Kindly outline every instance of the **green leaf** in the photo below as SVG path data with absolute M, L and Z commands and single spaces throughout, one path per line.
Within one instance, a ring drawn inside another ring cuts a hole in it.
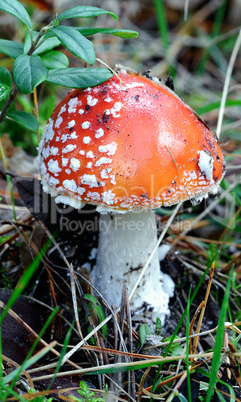
M 93 316 L 93 309 L 98 317 L 100 323 L 104 321 L 105 319 L 105 315 L 102 307 L 100 303 L 96 297 L 89 294 L 85 294 L 84 297 L 84 298 L 90 302 L 88 305 L 91 313 Z M 103 336 L 106 337 L 107 335 L 107 326 L 105 323 L 101 328 Z
M 100 33 L 103 34 L 108 34 L 124 38 L 129 39 L 138 37 L 138 33 L 136 31 L 120 29 L 104 28 L 93 28 L 77 27 L 79 28 L 74 28 L 78 31 L 84 36 L 88 36 Z
M 10 72 L 5 68 L 0 66 L 0 102 L 3 101 L 4 101 L 8 98 L 11 91 L 12 82 L 12 78 Z
M 32 55 L 30 56 L 26 55 L 22 55 L 17 57 L 14 63 L 13 68 L 13 74 L 16 85 L 18 87 L 19 91 L 25 94 L 29 94 L 33 92 L 34 88 L 39 84 L 45 80 L 48 74 L 48 70 L 43 64 L 40 57 L 36 55 Z
M 23 53 L 23 44 L 21 43 L 15 42 L 10 40 L 0 39 L 0 53 L 2 53 L 6 55 L 15 59 L 17 57 Z
M 103 14 L 107 14 L 111 16 L 116 20 L 117 20 L 117 15 L 112 12 L 96 7 L 88 6 L 78 6 L 65 11 L 56 17 L 58 18 L 56 19 L 61 20 L 71 18 L 87 18 L 96 17 Z
M 68 50 L 77 57 L 83 60 L 92 66 L 95 62 L 95 53 L 93 44 L 76 30 L 75 28 L 67 26 L 58 26 L 49 30 L 49 32 L 53 33 Z
M 55 84 L 65 86 L 71 88 L 83 88 L 92 87 L 104 82 L 111 78 L 113 74 L 110 70 L 103 68 L 92 68 L 88 69 L 82 68 L 69 68 L 67 69 L 54 69 L 49 71 L 46 81 Z
M 67 68 L 69 65 L 69 61 L 66 55 L 59 51 L 53 50 L 51 50 L 51 51 L 44 53 L 41 55 L 41 59 L 46 68 L 51 69 L 58 69 Z
M 15 111 L 7 114 L 7 116 L 25 128 L 31 131 L 38 131 L 39 125 L 38 121 L 35 116 L 29 113 L 22 111 Z
M 83 391 L 85 395 L 86 394 L 89 392 L 89 387 L 84 381 L 80 381 L 80 386 L 82 393 Z
M 153 333 L 150 328 L 147 324 L 142 324 L 139 329 L 139 333 L 141 345 L 144 345 L 147 335 L 153 334 Z
M 8 13 L 14 16 L 21 21 L 26 25 L 27 25 L 30 30 L 32 29 L 32 25 L 30 17 L 26 10 L 19 1 L 15 0 L 0 0 L 0 11 L 3 11 Z
M 5 68 L 0 66 L 0 84 L 3 84 L 11 88 L 12 84 L 12 78 L 10 72 Z
M 7 100 L 10 94 L 11 90 L 12 89 L 8 86 L 0 83 L 0 102 Z
M 178 393 L 178 397 L 180 402 L 187 402 L 189 401 L 185 398 L 186 397 L 182 395 L 184 394 Z
M 41 44 L 37 47 L 33 54 L 41 54 L 47 51 L 51 50 L 56 47 L 57 47 L 62 44 L 61 43 L 57 37 L 55 36 L 49 38 L 45 38 L 46 36 L 42 37 L 45 39 Z
M 162 323 L 159 317 L 157 317 L 155 325 L 155 335 L 161 335 L 162 325 Z

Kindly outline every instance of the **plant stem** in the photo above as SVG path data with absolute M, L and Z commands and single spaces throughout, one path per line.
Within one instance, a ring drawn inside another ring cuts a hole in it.
M 40 32 L 42 31 L 40 31 L 36 39 L 32 44 L 27 54 L 30 55 L 34 54 L 33 53 L 36 49 L 39 41 L 43 35 L 44 34 Z
M 37 90 L 35 86 L 33 94 L 34 102 L 34 114 L 38 121 L 39 119 L 38 104 Z M 40 141 L 40 135 L 39 128 L 37 133 L 38 139 L 38 144 Z

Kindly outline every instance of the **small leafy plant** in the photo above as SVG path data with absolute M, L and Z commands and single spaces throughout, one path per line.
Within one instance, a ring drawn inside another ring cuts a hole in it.
M 80 402 L 84 401 L 85 402 L 104 402 L 105 400 L 104 398 L 100 397 L 94 397 L 96 392 L 90 391 L 89 387 L 84 381 L 80 381 L 80 390 L 76 391 L 81 394 L 82 398 L 78 398 L 74 396 L 70 395 L 71 400 L 77 401 Z
M 35 398 L 31 399 L 31 402 L 52 402 L 53 400 L 52 396 L 51 398 L 47 398 L 44 396 L 40 396 L 38 397 L 33 397 Z M 34 394 L 35 392 L 34 388 L 33 390 L 32 388 L 29 392 L 30 395 L 31 393 Z
M 153 333 L 150 327 L 146 324 L 144 324 L 140 325 L 139 332 L 140 339 L 141 345 L 144 345 L 147 335 L 155 335 L 160 336 L 161 332 L 162 323 L 161 322 L 160 318 L 158 317 L 155 324 L 155 332 Z
M 22 4 L 17 0 L 0 0 L 0 11 L 11 14 L 24 24 L 26 32 L 23 43 L 13 41 L 0 38 L 0 52 L 14 59 L 12 74 L 5 67 L 0 67 L 0 123 L 6 118 L 13 120 L 28 129 L 33 131 L 37 131 L 39 126 L 38 120 L 31 114 L 24 111 L 20 111 L 16 110 L 9 112 L 9 108 L 18 94 L 31 94 L 39 84 L 46 82 L 73 88 L 78 88 L 91 87 L 99 84 L 109 79 L 114 74 L 109 68 L 73 68 L 69 67 L 69 59 L 65 54 L 55 48 L 62 44 L 69 52 L 89 65 L 94 65 L 96 58 L 94 47 L 91 41 L 85 37 L 96 33 L 109 34 L 126 38 L 132 38 L 137 37 L 136 31 L 114 29 L 96 28 L 88 28 L 63 25 L 63 21 L 67 19 L 84 18 L 96 17 L 103 14 L 108 14 L 116 20 L 117 16 L 112 12 L 104 10 L 100 8 L 89 6 L 79 6 L 69 9 L 58 15 L 46 26 L 42 27 L 39 31 L 34 30 L 30 16 Z

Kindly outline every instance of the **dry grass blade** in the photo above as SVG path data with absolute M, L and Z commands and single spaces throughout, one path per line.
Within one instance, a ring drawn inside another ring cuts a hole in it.
M 145 380 L 151 369 L 151 367 L 148 367 L 145 371 L 143 375 L 142 376 L 141 381 L 138 388 L 137 401 L 137 402 L 141 402 L 141 398 L 144 388 L 144 384 Z
M 201 310 L 201 312 L 197 326 L 196 330 L 196 334 L 198 334 L 200 331 L 207 303 L 211 288 L 214 272 L 215 265 L 214 261 L 211 266 L 211 268 L 209 280 L 205 296 Z M 193 341 L 193 345 L 191 349 L 193 355 L 194 353 L 195 355 L 197 348 L 197 346 L 199 338 L 197 336 Z
M 205 308 L 205 303 L 206 302 L 202 301 L 199 306 L 198 306 L 192 319 L 190 324 L 189 331 L 189 352 L 191 355 L 193 348 L 192 343 L 192 338 L 190 337 L 193 331 L 194 325 L 196 321 L 197 317 L 201 311 Z M 197 340 L 196 342 L 198 342 L 198 337 L 194 337 L 196 338 L 193 338 L 194 341 Z M 199 331 L 196 331 L 196 334 L 199 334 Z M 196 353 L 196 348 L 195 351 Z
M 230 228 L 233 223 L 234 222 L 235 222 L 237 218 L 241 211 L 241 206 L 240 206 L 231 218 L 228 224 L 221 235 L 219 240 L 222 241 L 224 239 L 226 234 Z
M 15 368 L 19 368 L 21 366 L 15 362 L 11 359 L 3 355 L 2 356 L 3 361 L 6 361 L 9 365 L 9 366 L 11 365 L 15 367 Z M 27 371 L 28 370 L 23 370 L 22 373 L 26 378 L 30 387 L 32 388 L 34 387 L 31 377 Z
M 241 44 L 241 30 L 240 30 L 234 47 L 231 55 L 225 79 L 222 97 L 221 103 L 218 120 L 216 133 L 218 138 L 220 137 L 223 118 L 225 110 L 225 105 L 228 92 L 228 90 L 233 69 L 236 60 Z
M 82 340 L 83 338 L 83 336 L 81 328 L 79 321 L 78 309 L 77 304 L 77 300 L 75 283 L 77 280 L 77 279 L 74 272 L 73 265 L 71 264 L 69 264 L 68 269 L 69 267 L 70 274 L 71 290 L 73 306 L 76 324 L 80 339 Z
M 50 389 L 52 390 L 44 391 L 36 391 L 33 393 L 24 393 L 20 396 L 23 398 L 27 401 L 31 401 L 35 398 L 47 396 L 57 393 L 59 391 L 56 389 Z M 16 401 L 20 400 L 16 397 L 8 397 L 6 401 L 6 402 L 11 401 Z

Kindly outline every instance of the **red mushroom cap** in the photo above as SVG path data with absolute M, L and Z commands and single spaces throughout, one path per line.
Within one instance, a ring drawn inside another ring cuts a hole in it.
M 210 130 L 191 108 L 184 103 L 174 92 L 164 85 L 141 76 L 122 72 L 101 85 L 83 90 L 74 90 L 61 101 L 54 111 L 45 129 L 39 148 L 39 159 L 44 189 L 57 197 L 56 202 L 63 202 L 78 207 L 80 202 L 98 205 L 100 211 L 110 210 L 125 211 L 173 205 L 180 201 L 201 196 L 216 188 L 224 175 L 225 167 L 224 159 L 216 140 Z

